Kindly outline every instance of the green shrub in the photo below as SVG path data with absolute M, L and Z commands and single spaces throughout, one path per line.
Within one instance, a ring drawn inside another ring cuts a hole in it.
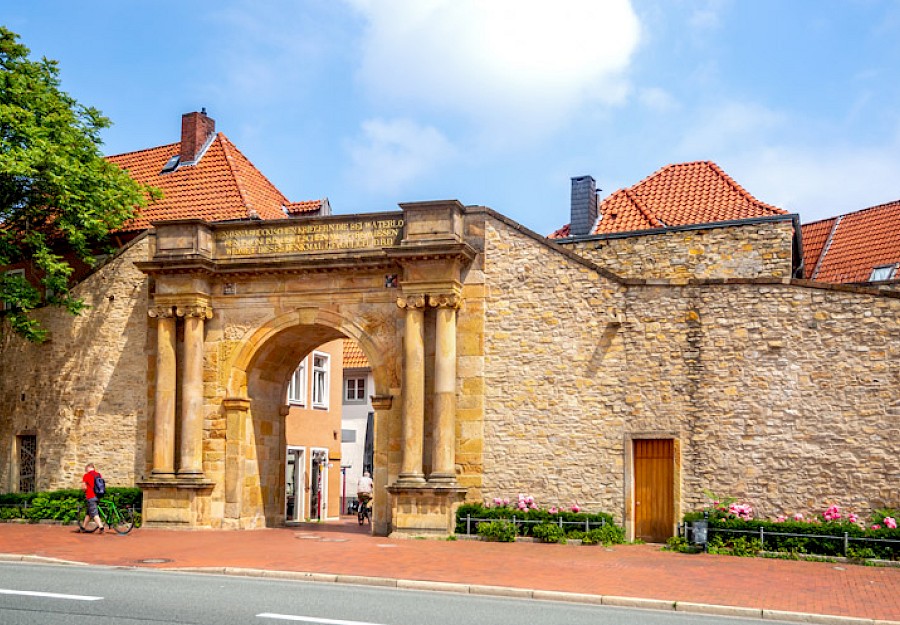
M 614 544 L 623 544 L 625 541 L 625 534 L 623 528 L 613 524 L 608 524 L 601 527 L 593 529 L 586 533 L 582 539 L 585 544 L 600 544 L 607 546 Z
M 478 524 L 477 534 L 486 540 L 500 542 L 514 542 L 517 534 L 516 526 L 512 522 L 505 520 L 499 520 Z
M 84 501 L 84 493 L 79 489 L 61 489 L 61 490 L 41 492 L 0 494 L 0 519 L 23 519 L 33 522 L 44 520 L 53 520 L 68 523 L 76 520 L 79 507 Z M 118 508 L 132 507 L 140 509 L 143 492 L 138 488 L 122 487 L 110 487 L 103 499 L 114 501 Z
M 548 543 L 564 543 L 566 540 L 566 533 L 559 525 L 551 523 L 541 523 L 532 527 L 532 534 L 535 538 Z

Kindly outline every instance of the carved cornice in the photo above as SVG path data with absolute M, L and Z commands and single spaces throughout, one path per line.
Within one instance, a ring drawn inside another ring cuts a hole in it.
M 151 306 L 148 311 L 148 315 L 152 318 L 171 318 L 175 316 L 174 308 L 171 306 L 158 305 L 156 306 Z
M 448 308 L 457 309 L 461 306 L 462 298 L 460 294 L 456 293 L 443 293 L 439 294 L 430 294 L 428 297 L 428 305 L 435 308 Z
M 213 316 L 213 310 L 211 306 L 199 304 L 190 304 L 192 305 L 178 306 L 176 309 L 177 316 L 182 317 L 194 317 L 206 319 L 211 319 Z
M 370 398 L 373 409 L 378 410 L 390 410 L 392 406 L 393 395 L 374 395 Z
M 426 295 L 422 294 L 415 294 L 398 297 L 396 302 L 398 307 L 402 309 L 421 309 L 425 308 L 427 301 Z

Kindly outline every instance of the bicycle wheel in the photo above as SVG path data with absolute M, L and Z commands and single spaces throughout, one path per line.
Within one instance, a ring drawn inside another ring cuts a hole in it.
M 81 532 L 92 533 L 98 529 L 98 526 L 93 518 L 88 519 L 87 523 L 84 522 L 87 512 L 86 502 L 79 505 L 77 523 Z
M 111 526 L 115 531 L 116 533 L 122 535 L 127 534 L 134 528 L 134 516 L 133 511 L 130 507 L 120 510 L 117 508 L 110 508 Z

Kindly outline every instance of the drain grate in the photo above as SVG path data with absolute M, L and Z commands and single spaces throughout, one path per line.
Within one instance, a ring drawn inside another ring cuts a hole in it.
M 138 560 L 137 563 L 140 564 L 154 564 L 169 563 L 173 561 L 172 559 L 164 558 L 145 558 L 147 559 Z

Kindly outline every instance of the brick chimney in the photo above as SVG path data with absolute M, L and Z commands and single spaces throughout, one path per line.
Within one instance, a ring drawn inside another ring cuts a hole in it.
M 212 118 L 208 117 L 204 108 L 199 112 L 193 112 L 182 115 L 182 122 L 180 160 L 181 164 L 189 164 L 196 161 L 207 142 L 215 133 L 215 122 Z
M 596 182 L 592 176 L 571 177 L 571 200 L 570 233 L 573 236 L 589 235 L 598 218 L 598 206 Z

